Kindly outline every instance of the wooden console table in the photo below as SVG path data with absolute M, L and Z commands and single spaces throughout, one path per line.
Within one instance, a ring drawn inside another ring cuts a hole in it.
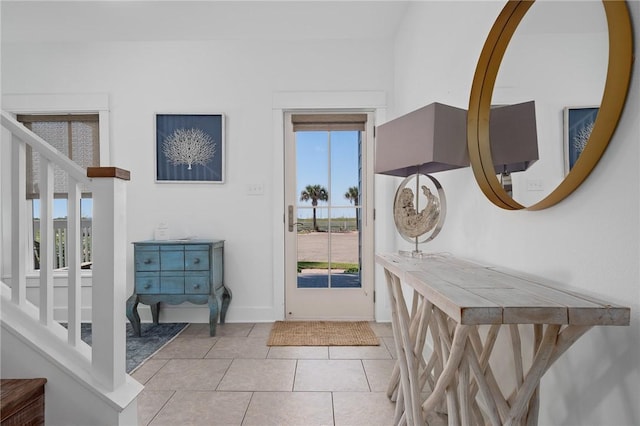
M 223 260 L 224 240 L 173 240 L 165 241 L 150 240 L 134 242 L 135 274 L 135 287 L 134 292 L 127 302 L 126 313 L 137 336 L 141 336 L 140 319 L 136 309 L 139 302 L 150 305 L 154 323 L 158 323 L 159 303 L 177 304 L 187 302 L 198 304 L 208 304 L 210 313 L 209 318 L 210 336 L 215 336 L 219 313 L 221 324 L 224 324 L 227 310 L 231 300 L 231 291 L 223 284 Z
M 376 255 L 376 262 L 384 267 L 392 308 L 392 324 L 398 359 L 386 394 L 397 403 L 394 424 L 424 425 L 426 415 L 446 406 L 449 425 L 536 425 L 538 421 L 539 383 L 544 373 L 574 342 L 592 327 L 598 325 L 630 325 L 630 308 L 619 306 L 573 292 L 560 289 L 544 279 L 499 268 L 483 266 L 444 254 L 433 254 L 419 259 L 390 254 Z M 508 328 L 514 367 L 514 388 L 503 393 L 489 364 L 499 330 L 503 326 Z M 523 357 L 523 347 L 520 333 L 526 326 L 533 329 L 533 354 Z M 410 312 L 402 292 L 401 283 L 413 289 L 412 307 Z M 429 332 L 433 351 L 425 359 L 424 346 Z M 431 393 L 425 396 L 425 387 L 428 383 Z M 487 326 L 481 334 L 479 326 Z

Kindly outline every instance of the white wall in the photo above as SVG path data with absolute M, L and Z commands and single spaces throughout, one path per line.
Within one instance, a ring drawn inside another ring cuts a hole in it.
M 448 207 L 447 221 L 439 237 L 422 250 L 442 251 L 543 276 L 559 283 L 631 308 L 632 322 L 630 327 L 602 327 L 589 331 L 553 366 L 542 381 L 540 425 L 640 425 L 640 408 L 635 400 L 640 391 L 640 324 L 637 313 L 640 309 L 639 236 L 640 179 L 637 166 L 640 106 L 639 92 L 640 76 L 635 72 L 625 110 L 617 130 L 606 152 L 594 171 L 578 190 L 559 205 L 540 212 L 521 212 L 503 211 L 487 201 L 476 184 L 470 168 L 437 174 L 446 191 Z M 390 119 L 435 101 L 466 108 L 476 64 L 488 31 L 503 5 L 499 2 L 419 2 L 412 5 L 396 41 L 394 108 L 387 113 Z M 630 5 L 633 21 L 640 22 L 640 3 L 633 1 Z M 586 99 L 566 99 L 566 106 L 582 105 Z M 521 79 L 540 77 L 532 71 Z M 640 30 L 636 24 L 635 39 L 639 39 Z
M 387 92 L 392 88 L 392 43 L 366 40 L 286 41 L 220 40 L 214 41 L 79 43 L 8 43 L 3 45 L 2 94 L 31 93 L 108 93 L 110 98 L 110 120 L 111 164 L 131 171 L 131 181 L 128 185 L 128 240 L 133 241 L 152 238 L 154 227 L 166 220 L 173 236 L 194 236 L 225 239 L 225 283 L 233 290 L 233 300 L 227 316 L 228 321 L 267 321 L 282 318 L 283 282 L 274 282 L 274 276 L 281 276 L 274 269 L 274 240 L 279 234 L 273 229 L 284 209 L 273 200 L 280 200 L 282 188 L 273 186 L 282 170 L 275 166 L 274 136 L 273 97 L 278 92 L 376 91 Z M 158 184 L 154 182 L 154 112 L 180 113 L 199 112 L 225 113 L 226 119 L 226 184 Z M 161 320 L 207 322 L 208 309 L 200 307 L 169 307 L 161 312 Z M 246 195 L 247 184 L 262 183 L 266 193 L 262 196 Z M 133 250 L 129 247 L 128 290 L 132 290 Z M 140 304 L 141 317 L 149 319 L 147 307 Z
M 475 66 L 485 38 L 503 3 L 490 1 L 416 2 L 409 11 L 393 46 L 378 42 L 356 41 L 244 41 L 3 44 L 2 49 L 2 93 L 110 93 L 112 163 L 133 172 L 128 189 L 129 241 L 150 238 L 159 221 L 167 221 L 176 235 L 195 235 L 226 239 L 226 280 L 234 293 L 228 321 L 272 320 L 282 315 L 275 289 L 283 284 L 274 281 L 274 226 L 281 207 L 272 203 L 281 189 L 271 186 L 280 170 L 274 167 L 272 97 L 275 92 L 380 90 L 394 93 L 389 119 L 435 101 L 466 108 Z M 541 212 L 506 212 L 490 204 L 480 192 L 469 169 L 440 173 L 438 177 L 447 191 L 448 219 L 439 237 L 429 244 L 428 250 L 442 251 L 531 272 L 632 308 L 632 327 L 598 328 L 587 333 L 554 366 L 543 380 L 540 425 L 640 425 L 640 409 L 634 399 L 640 392 L 638 312 L 640 296 L 638 261 L 640 180 L 638 174 L 639 78 L 636 72 L 621 123 L 601 162 L 580 189 L 559 205 Z M 157 112 L 224 112 L 227 118 L 227 175 L 225 185 L 154 184 L 154 155 L 153 114 Z M 382 176 L 376 178 L 376 205 L 390 204 L 396 180 Z M 377 237 L 381 251 L 395 250 L 390 231 L 394 225 L 390 217 L 378 211 L 378 227 L 388 230 Z M 249 196 L 244 193 L 248 183 L 264 183 L 265 196 Z M 196 315 L 175 312 L 171 319 L 206 319 L 206 310 L 196 309 Z M 633 19 L 640 23 L 639 3 L 631 2 Z M 128 286 L 133 287 L 130 264 Z

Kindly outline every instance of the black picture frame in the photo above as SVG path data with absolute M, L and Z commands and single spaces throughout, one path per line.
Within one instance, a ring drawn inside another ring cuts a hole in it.
M 200 113 L 184 114 L 156 113 L 155 118 L 155 179 L 157 183 L 225 183 L 225 122 L 224 115 L 220 113 L 212 114 Z

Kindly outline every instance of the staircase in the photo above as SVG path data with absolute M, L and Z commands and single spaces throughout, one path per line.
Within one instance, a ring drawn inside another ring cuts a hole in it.
M 5 232 L 1 237 L 10 239 L 10 275 L 7 283 L 0 281 L 1 379 L 46 378 L 45 419 L 47 425 L 122 425 L 137 424 L 137 397 L 143 386 L 126 374 L 126 329 L 125 325 L 126 279 L 126 183 L 129 179 L 129 172 L 115 167 L 82 168 L 15 120 L 11 114 L 1 111 L 2 136 L 10 135 L 10 175 L 2 173 L 2 180 L 9 176 L 11 189 L 10 217 L 2 217 L 4 229 L 11 229 L 10 236 Z M 64 171 L 69 182 L 68 205 L 67 254 L 68 260 L 67 329 L 53 319 L 54 226 L 53 221 L 53 170 L 54 164 Z M 26 145 L 40 154 L 40 263 L 38 307 L 26 298 L 26 265 L 31 254 L 27 249 L 28 216 L 26 212 Z M 80 188 L 87 186 L 93 196 L 93 252 L 91 314 L 93 342 L 91 348 L 80 339 L 81 311 L 81 251 Z M 2 208 L 2 214 L 6 216 L 9 210 Z

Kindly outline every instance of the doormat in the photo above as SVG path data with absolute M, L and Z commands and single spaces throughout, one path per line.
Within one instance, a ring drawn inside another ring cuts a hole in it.
M 367 321 L 348 322 L 346 321 L 276 321 L 272 327 L 267 345 L 270 346 L 379 346 L 380 343 Z

